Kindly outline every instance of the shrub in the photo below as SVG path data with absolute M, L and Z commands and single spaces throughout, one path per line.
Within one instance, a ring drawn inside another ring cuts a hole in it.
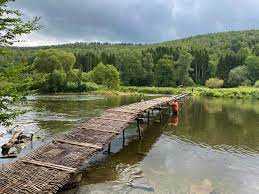
M 120 83 L 120 75 L 117 69 L 112 65 L 105 65 L 101 63 L 100 63 L 90 72 L 89 73 L 92 81 L 96 83 L 96 84 L 100 84 L 106 86 L 106 87 L 115 89 L 119 87 Z
M 63 71 L 54 70 L 48 77 L 48 78 L 44 86 L 48 92 L 59 92 L 64 91 L 64 89 L 66 86 L 67 82 L 66 77 L 66 73 Z
M 235 68 L 230 71 L 228 81 L 229 86 L 234 87 L 240 86 L 243 82 L 248 81 L 248 70 L 247 66 L 239 66 Z
M 210 78 L 210 79 L 206 81 L 206 84 L 205 82 L 206 87 L 211 88 L 222 88 L 224 84 L 224 80 L 222 80 L 215 78 Z
M 257 80 L 254 85 L 254 87 L 259 88 L 259 80 Z
M 99 89 L 101 87 L 96 84 L 92 82 L 81 83 L 79 86 L 78 84 L 73 82 L 69 82 L 66 86 L 64 90 L 66 92 L 86 92 L 95 91 Z

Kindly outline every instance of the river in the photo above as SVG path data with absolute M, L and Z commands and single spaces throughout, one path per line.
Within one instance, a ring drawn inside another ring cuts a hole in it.
M 184 194 L 188 193 L 195 194 L 245 194 L 255 194 L 259 192 L 259 101 L 206 98 L 193 98 L 181 105 L 181 111 L 178 117 L 164 116 L 161 124 L 158 118 L 154 118 L 150 126 L 142 126 L 145 130 L 143 140 L 138 141 L 135 124 L 126 130 L 126 145 L 122 147 L 122 136 L 115 140 L 112 144 L 112 155 L 101 154 L 94 160 L 95 165 L 85 172 L 80 186 L 75 189 L 62 193 L 66 194 L 77 193 L 92 193 L 96 194 L 113 193 L 161 193 Z M 28 145 L 21 145 L 18 149 L 21 156 L 47 142 L 56 134 L 68 131 L 88 118 L 101 114 L 104 109 L 140 101 L 143 97 L 110 97 L 79 95 L 55 95 L 51 96 L 44 96 L 30 97 L 19 107 L 27 112 L 17 118 L 14 124 L 28 133 L 34 133 L 34 141 Z M 0 141 L 1 145 L 12 135 L 7 133 Z M 9 159 L 0 161 L 0 163 L 7 163 L 13 161 Z M 152 95 L 144 99 L 154 98 Z M 0 130 L 4 131 L 3 126 Z

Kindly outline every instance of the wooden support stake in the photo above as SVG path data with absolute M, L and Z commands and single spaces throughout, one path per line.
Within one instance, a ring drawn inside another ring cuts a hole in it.
M 52 163 L 44 162 L 33 160 L 29 159 L 31 160 L 21 160 L 22 162 L 35 165 L 40 166 L 41 166 L 45 167 L 59 170 L 66 171 L 70 173 L 74 173 L 78 170 L 75 168 L 73 168 L 61 165 L 54 164 Z
M 55 139 L 57 140 L 53 140 L 60 143 L 74 145 L 82 147 L 86 147 L 95 148 L 99 150 L 102 150 L 102 146 L 97 145 L 89 143 L 84 143 L 72 141 L 67 140 Z
M 109 143 L 108 147 L 108 151 L 107 151 L 110 156 L 111 152 L 111 143 Z
M 123 148 L 125 145 L 125 130 L 123 130 Z
M 137 126 L 138 130 L 139 140 L 143 139 L 142 138 L 140 126 L 140 120 L 137 120 Z
M 148 117 L 147 115 L 148 119 L 148 126 L 150 123 L 150 111 L 148 109 Z
M 162 123 L 162 111 L 160 109 L 159 113 L 160 119 L 160 123 Z

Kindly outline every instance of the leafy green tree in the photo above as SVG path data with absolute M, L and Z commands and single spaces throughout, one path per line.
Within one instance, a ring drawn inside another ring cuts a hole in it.
M 172 86 L 176 86 L 176 82 L 174 68 L 175 68 L 173 60 L 169 56 L 165 56 L 157 62 L 159 63 L 155 65 L 154 71 L 154 75 L 155 79 L 154 78 L 155 83 L 155 86 L 162 87 Z
M 191 49 L 191 53 L 193 57 L 193 62 L 192 60 L 191 68 L 193 69 L 192 73 L 192 77 L 196 84 L 204 84 L 207 79 L 212 75 L 210 75 L 209 56 L 208 52 L 206 49 L 197 47 L 195 47 Z
M 240 86 L 241 85 L 246 82 L 247 82 L 248 78 L 248 70 L 247 66 L 239 66 L 235 68 L 230 71 L 229 76 L 228 82 L 229 86 L 234 87 Z
M 151 86 L 153 83 L 154 78 L 153 67 L 154 69 L 153 57 L 151 53 L 147 52 L 148 53 L 143 53 L 142 56 L 142 65 L 144 69 L 144 74 L 142 75 L 143 77 L 143 85 L 147 86 Z
M 258 79 L 259 81 L 259 57 L 255 56 L 251 56 L 247 58 L 246 62 L 245 62 L 248 69 L 248 73 L 249 79 L 253 82 L 251 83 L 255 83 Z
M 40 73 L 51 73 L 55 70 L 63 70 L 67 73 L 69 73 L 73 68 L 75 64 L 76 60 L 76 59 L 73 53 L 69 52 L 67 52 L 55 49 L 49 49 L 45 50 L 40 50 L 37 54 L 35 60 L 34 58 L 33 67 L 34 65 L 36 71 Z
M 36 17 L 31 20 L 27 21 L 23 20 L 21 16 L 23 16 L 19 10 L 12 9 L 8 7 L 8 3 L 14 0 L 1 0 L 0 3 L 0 57 L 3 57 L 8 54 L 7 49 L 3 47 L 12 45 L 14 41 L 16 41 L 17 36 L 30 33 L 32 31 L 37 30 L 41 27 L 38 24 L 39 18 Z M 9 83 L 9 82 L 0 78 L 0 85 L 2 86 L 0 94 L 0 124 L 6 125 L 10 124 L 10 120 L 14 118 L 19 112 L 9 108 L 11 103 L 16 99 L 18 94 L 15 87 L 13 88 L 14 84 Z M 11 96 L 13 97 L 6 97 Z
M 255 55 L 258 56 L 259 56 L 259 44 L 257 44 L 254 46 L 254 50 L 253 50 Z
M 176 76 L 177 84 L 180 85 L 188 86 L 193 85 L 194 82 L 193 81 L 189 74 L 192 70 L 191 66 L 192 60 L 192 55 L 185 51 L 184 51 L 180 54 L 179 58 L 176 63 Z
M 57 92 L 64 91 L 64 87 L 66 86 L 68 82 L 76 82 L 80 88 L 82 76 L 80 75 L 81 71 L 77 72 L 78 71 L 73 70 L 73 66 L 75 65 L 76 59 L 73 53 L 55 49 L 48 49 L 46 50 L 40 50 L 37 54 L 33 62 L 33 66 L 36 72 L 35 81 L 36 86 L 34 87 L 45 91 L 52 92 Z
M 66 73 L 62 70 L 54 70 L 53 72 L 48 75 L 48 78 L 45 86 L 47 91 L 50 92 L 59 92 L 64 91 L 65 87 L 66 89 L 67 82 Z
M 101 63 L 97 65 L 90 73 L 91 78 L 95 83 L 103 85 L 109 88 L 111 88 L 115 89 L 119 87 L 120 83 L 120 76 L 118 70 L 112 65 L 105 65 Z
M 19 10 L 15 9 L 12 9 L 8 7 L 8 3 L 15 1 L 13 0 L 1 0 L 0 3 L 0 33 L 0 46 L 8 46 L 12 44 L 15 40 L 16 37 L 23 34 L 27 34 L 40 28 L 38 22 L 40 18 L 38 17 L 33 18 L 33 19 L 28 21 L 24 21 L 21 16 L 22 16 L 22 14 Z
M 243 59 L 237 54 L 232 51 L 227 51 L 225 54 L 221 55 L 221 56 L 218 63 L 217 68 L 217 74 L 216 72 L 217 77 L 224 80 L 225 86 L 227 83 L 228 79 L 230 70 L 238 66 L 243 65 Z

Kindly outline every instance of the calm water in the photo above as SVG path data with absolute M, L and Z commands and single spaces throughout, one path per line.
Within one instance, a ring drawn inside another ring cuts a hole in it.
M 153 124 L 148 127 L 144 125 L 142 126 L 145 130 L 143 141 L 137 140 L 136 126 L 131 126 L 126 132 L 127 142 L 123 149 L 121 136 L 112 143 L 112 155 L 100 154 L 95 162 L 96 165 L 83 175 L 83 179 L 78 188 L 64 193 L 68 194 L 75 193 L 79 194 L 88 193 L 96 194 L 113 193 L 150 193 L 195 194 L 259 194 L 259 101 L 240 100 L 212 99 L 200 98 L 190 100 L 183 105 L 179 117 L 164 116 L 162 124 L 158 122 L 159 118 L 154 118 Z M 41 96 L 25 103 L 24 107 L 29 110 L 26 114 L 18 118 L 17 124 L 26 124 L 23 128 L 29 132 L 33 131 L 38 134 L 33 144 L 26 147 L 21 154 L 23 154 L 48 140 L 54 134 L 67 131 L 85 119 L 100 114 L 104 109 L 141 100 L 140 98 L 126 97 L 107 98 L 91 96 Z

